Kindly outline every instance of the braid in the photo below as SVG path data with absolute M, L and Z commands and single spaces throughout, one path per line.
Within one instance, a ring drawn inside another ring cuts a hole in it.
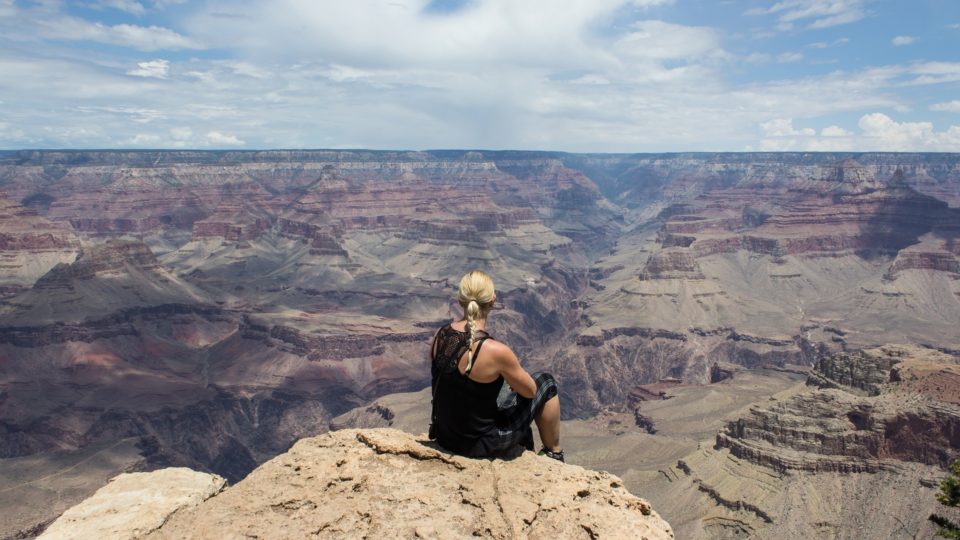
M 477 320 L 485 318 L 492 306 L 495 299 L 495 292 L 492 279 L 485 273 L 475 269 L 462 277 L 459 287 L 458 301 L 464 310 L 465 328 L 468 335 L 467 347 L 469 356 L 467 367 L 468 372 L 472 367 L 473 355 L 471 349 L 476 339 L 477 325 Z
M 468 334 L 467 351 L 469 355 L 466 370 L 468 371 L 472 368 L 473 356 L 471 349 L 476 337 L 476 320 L 480 314 L 480 307 L 476 300 L 470 300 L 465 309 L 466 327 Z

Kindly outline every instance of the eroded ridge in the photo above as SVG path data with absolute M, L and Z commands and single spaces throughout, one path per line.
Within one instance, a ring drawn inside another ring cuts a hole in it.
M 819 360 L 807 383 L 820 389 L 751 409 L 748 414 L 730 423 L 717 434 L 716 447 L 729 448 L 732 455 L 781 471 L 791 470 L 849 473 L 897 470 L 903 461 L 946 467 L 960 448 L 960 409 L 956 395 L 960 390 L 960 369 L 956 357 L 916 347 L 886 346 L 851 354 L 841 353 Z

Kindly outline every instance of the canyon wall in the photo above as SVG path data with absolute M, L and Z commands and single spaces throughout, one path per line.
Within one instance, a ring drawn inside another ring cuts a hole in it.
M 806 384 L 819 390 L 799 394 L 790 399 L 752 408 L 748 415 L 728 424 L 717 436 L 716 447 L 730 449 L 731 454 L 746 460 L 779 470 L 829 471 L 846 473 L 897 470 L 902 462 L 915 462 L 947 469 L 960 451 L 960 388 L 956 375 L 960 373 L 960 359 L 932 350 L 901 346 L 885 346 L 852 354 L 842 353 L 819 359 Z

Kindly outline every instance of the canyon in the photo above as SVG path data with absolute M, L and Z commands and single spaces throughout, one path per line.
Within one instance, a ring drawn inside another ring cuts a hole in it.
M 960 154 L 586 154 L 456 151 L 397 152 L 304 150 L 248 152 L 148 151 L 0 151 L 0 479 L 0 498 L 21 509 L 57 499 L 46 513 L 18 512 L 0 537 L 37 529 L 98 488 L 108 473 L 183 465 L 236 481 L 298 440 L 330 429 L 385 421 L 385 411 L 360 414 L 375 401 L 420 390 L 429 384 L 426 350 L 434 329 L 460 314 L 454 299 L 458 277 L 478 267 L 494 276 L 499 296 L 489 331 L 515 349 L 526 368 L 555 373 L 569 429 L 610 445 L 658 444 L 673 461 L 657 465 L 666 484 L 631 465 L 625 451 L 585 444 L 580 463 L 620 474 L 632 490 L 647 481 L 665 502 L 642 490 L 678 532 L 714 538 L 741 529 L 758 535 L 782 514 L 799 523 L 799 510 L 779 514 L 753 501 L 731 510 L 717 501 L 749 501 L 722 487 L 730 471 L 711 468 L 718 455 L 738 463 L 744 478 L 840 475 L 849 475 L 861 489 L 913 475 L 932 502 L 932 481 L 957 452 L 953 367 L 960 343 Z M 48 478 L 78 462 L 102 464 L 64 491 Z M 638 404 L 639 387 L 677 380 L 671 399 Z M 695 429 L 660 408 L 682 404 L 686 414 L 713 418 Z M 796 442 L 815 410 L 820 447 Z M 713 394 L 728 396 L 730 406 L 706 413 Z M 839 517 L 824 520 L 823 530 L 846 530 Z M 637 413 L 653 422 L 653 434 L 635 425 Z M 777 489 L 802 491 L 801 484 L 783 480 Z M 930 437 L 917 448 L 910 445 L 918 432 Z M 747 398 L 730 398 L 728 388 L 739 388 Z M 723 514 L 703 521 L 719 503 Z M 738 386 L 754 379 L 758 390 Z

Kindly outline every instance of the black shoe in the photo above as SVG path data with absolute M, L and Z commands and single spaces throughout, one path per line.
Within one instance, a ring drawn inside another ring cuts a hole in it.
M 557 452 L 554 452 L 546 448 L 542 448 L 538 453 L 538 455 L 548 457 L 565 463 L 564 452 L 561 450 Z

